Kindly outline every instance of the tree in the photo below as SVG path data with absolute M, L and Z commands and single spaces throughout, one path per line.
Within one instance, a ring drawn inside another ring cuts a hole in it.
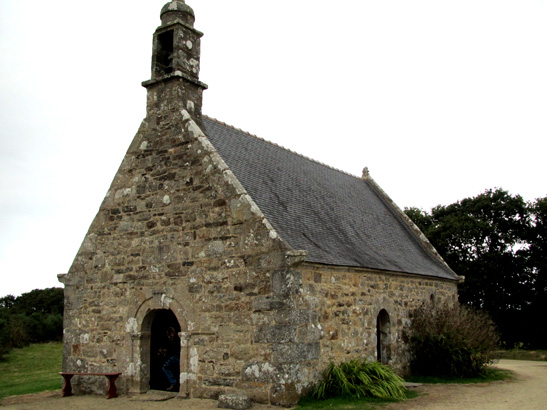
M 545 273 L 544 259 L 545 249 L 545 222 L 547 218 L 547 201 L 539 200 L 534 204 L 528 204 L 518 195 L 513 196 L 501 189 L 487 191 L 473 198 L 467 198 L 447 206 L 437 206 L 429 213 L 415 208 L 405 209 L 406 213 L 424 233 L 455 272 L 465 277 L 465 282 L 459 285 L 459 298 L 461 302 L 477 308 L 486 310 L 492 317 L 501 331 L 504 340 L 510 343 L 519 342 L 524 338 L 531 343 L 536 343 L 538 339 L 530 325 L 531 314 L 538 306 L 539 301 L 545 299 L 546 293 L 545 287 L 539 288 L 546 273 L 540 274 L 540 266 Z
M 529 238 L 530 247 L 529 251 L 530 259 L 529 265 L 533 271 L 535 281 L 534 282 L 532 300 L 528 312 L 528 326 L 536 328 L 538 340 L 543 341 L 543 345 L 536 343 L 537 347 L 544 347 L 547 342 L 547 327 L 541 324 L 544 323 L 547 312 L 547 197 L 538 199 L 531 205 L 532 221 Z
M 58 314 L 62 315 L 64 307 L 64 290 L 61 288 L 49 288 L 45 289 L 36 289 L 23 294 L 16 298 L 11 308 L 15 311 L 29 316 L 35 313 L 58 315 Z
M 51 288 L 42 290 L 37 289 L 17 297 L 10 295 L 0 298 L 0 360 L 12 347 L 21 347 L 31 343 L 44 342 L 54 340 L 61 340 L 62 336 L 63 324 L 64 292 L 62 288 Z
M 0 311 L 3 307 L 4 308 L 8 309 L 12 307 L 15 301 L 15 297 L 12 295 L 8 295 L 0 299 Z

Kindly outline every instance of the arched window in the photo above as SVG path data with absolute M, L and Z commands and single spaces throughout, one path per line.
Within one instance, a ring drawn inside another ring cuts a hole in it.
M 377 360 L 382 363 L 387 364 L 391 359 L 390 338 L 390 320 L 389 315 L 385 309 L 382 309 L 379 313 L 377 317 Z
M 169 30 L 157 35 L 156 40 L 156 48 L 155 53 L 153 56 L 153 76 L 164 76 L 173 72 L 173 62 L 174 40 L 174 30 Z

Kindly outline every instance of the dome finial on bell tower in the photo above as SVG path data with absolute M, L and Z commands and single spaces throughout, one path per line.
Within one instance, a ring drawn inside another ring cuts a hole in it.
M 161 11 L 160 15 L 162 22 L 162 26 L 178 19 L 189 25 L 193 26 L 195 20 L 195 16 L 193 11 L 191 7 L 186 4 L 184 0 L 172 0 L 172 1 L 164 5 Z

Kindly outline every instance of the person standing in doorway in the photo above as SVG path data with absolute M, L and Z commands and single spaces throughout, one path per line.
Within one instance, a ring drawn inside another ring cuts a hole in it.
M 180 361 L 179 357 L 180 353 L 180 340 L 174 327 L 169 327 L 166 331 L 166 340 L 165 347 L 160 349 L 158 353 L 166 359 L 162 367 L 162 370 L 166 376 L 170 384 L 170 386 L 165 390 L 170 391 L 178 391 L 179 387 L 180 369 Z

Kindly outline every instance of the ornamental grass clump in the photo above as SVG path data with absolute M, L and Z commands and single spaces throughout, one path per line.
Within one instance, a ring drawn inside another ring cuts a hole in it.
M 400 377 L 389 367 L 378 362 L 368 362 L 353 360 L 336 365 L 331 362 L 327 368 L 323 376 L 323 380 L 313 389 L 311 396 L 315 399 L 325 399 L 337 397 L 348 397 L 357 399 L 366 398 L 385 398 L 406 399 L 406 390 L 404 386 L 404 380 Z
M 492 321 L 487 314 L 458 304 L 453 305 L 445 304 L 437 305 L 424 305 L 415 311 L 409 333 L 410 339 L 410 347 L 413 354 L 411 366 L 413 375 L 427 376 L 468 378 L 484 375 L 488 365 L 493 362 L 498 346 L 499 337 Z

